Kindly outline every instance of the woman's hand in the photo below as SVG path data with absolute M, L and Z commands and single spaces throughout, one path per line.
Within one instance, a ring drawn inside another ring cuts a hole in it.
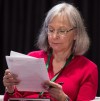
M 59 101 L 65 101 L 65 100 L 67 97 L 67 95 L 63 92 L 62 87 L 61 85 L 54 82 L 48 81 L 44 83 L 44 87 L 47 91 L 48 89 L 48 91 L 52 97 L 58 100 Z
M 4 75 L 3 79 L 3 83 L 9 93 L 15 92 L 14 91 L 14 86 L 19 84 L 20 80 L 17 79 L 17 75 L 13 74 L 11 74 L 11 73 L 8 68 L 7 71 L 6 69 Z

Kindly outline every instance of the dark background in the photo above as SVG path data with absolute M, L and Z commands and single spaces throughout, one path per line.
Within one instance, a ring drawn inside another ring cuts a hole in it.
M 98 76 L 100 80 L 100 34 L 100 4 L 99 0 L 0 0 L 0 94 L 4 94 L 4 87 L 2 81 L 3 76 L 4 74 L 4 70 L 7 69 L 7 65 L 5 59 L 5 55 L 9 55 L 9 54 L 11 50 L 26 54 L 29 52 L 38 49 L 33 45 L 36 43 L 36 39 L 39 34 L 39 31 L 41 27 L 43 21 L 45 17 L 47 11 L 54 5 L 61 1 L 65 1 L 71 3 L 73 3 L 79 10 L 84 19 L 85 24 L 91 40 L 91 45 L 89 50 L 85 57 L 87 57 L 98 65 L 99 74 Z M 97 96 L 100 96 L 100 86 L 98 86 L 98 91 Z M 99 79 L 99 84 L 97 85 L 100 85 L 100 81 Z

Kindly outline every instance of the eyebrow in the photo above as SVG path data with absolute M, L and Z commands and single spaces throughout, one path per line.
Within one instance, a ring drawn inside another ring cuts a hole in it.
M 57 29 L 69 29 L 65 27 L 66 26 L 62 26 Z M 53 26 L 48 26 L 48 28 L 52 28 L 55 29 Z

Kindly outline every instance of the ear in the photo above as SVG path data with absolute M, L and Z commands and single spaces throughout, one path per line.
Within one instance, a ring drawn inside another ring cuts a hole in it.
M 77 33 L 74 33 L 74 40 L 78 39 L 77 38 Z

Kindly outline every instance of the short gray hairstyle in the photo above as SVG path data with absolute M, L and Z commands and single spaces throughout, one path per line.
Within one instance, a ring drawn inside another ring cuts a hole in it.
M 70 23 L 73 27 L 78 27 L 76 28 L 77 36 L 74 46 L 73 45 L 74 51 L 74 55 L 83 55 L 89 48 L 90 44 L 90 40 L 85 27 L 84 24 L 84 23 L 79 11 L 78 12 L 77 8 L 72 5 L 65 2 L 58 4 L 53 7 L 53 8 L 49 10 L 45 19 L 43 25 L 41 29 L 40 34 L 37 41 L 37 45 L 39 48 L 40 49 L 41 49 L 47 52 L 49 50 L 48 37 L 46 29 L 51 20 L 56 16 L 59 16 L 57 15 L 62 14 L 61 16 L 63 16 L 68 19 Z

